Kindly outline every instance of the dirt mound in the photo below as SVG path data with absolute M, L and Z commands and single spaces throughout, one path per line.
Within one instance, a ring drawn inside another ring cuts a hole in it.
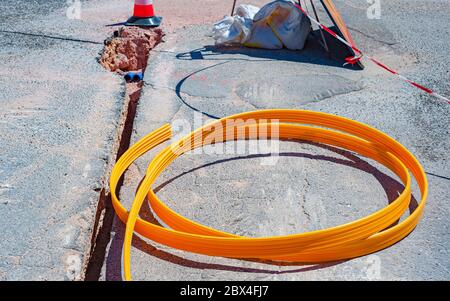
M 114 36 L 105 40 L 105 46 L 100 59 L 100 64 L 110 71 L 122 71 L 124 72 L 140 70 L 145 70 L 150 50 L 160 43 L 164 35 L 161 29 L 144 28 L 134 27 L 124 27 L 114 33 Z

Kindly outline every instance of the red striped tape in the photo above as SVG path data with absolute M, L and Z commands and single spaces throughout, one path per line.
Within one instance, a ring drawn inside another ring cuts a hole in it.
M 336 33 L 310 16 L 303 8 L 296 4 L 294 5 L 306 16 L 314 23 L 344 44 L 351 48 L 355 51 L 356 55 L 352 57 L 345 58 L 346 63 L 343 65 L 350 64 L 355 64 L 363 57 L 363 52 L 359 50 L 356 46 L 350 43 L 341 37 Z M 417 83 L 407 78 L 375 59 L 371 57 L 366 55 L 367 58 L 373 62 L 378 66 L 395 75 L 404 81 L 417 88 L 429 94 L 447 102 L 450 105 L 450 100 L 447 98 L 437 93 L 432 90 Z

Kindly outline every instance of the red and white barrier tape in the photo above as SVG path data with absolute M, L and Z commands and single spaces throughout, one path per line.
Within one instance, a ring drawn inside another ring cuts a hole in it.
M 355 46 L 351 44 L 330 29 L 313 18 L 301 7 L 299 5 L 295 5 L 298 9 L 314 23 L 340 41 L 355 51 L 356 55 L 352 57 L 345 58 L 346 62 L 344 65 L 350 64 L 352 65 L 357 63 L 361 59 L 363 55 L 362 51 Z M 450 100 L 447 98 L 411 80 L 400 74 L 396 71 L 386 66 L 377 60 L 365 54 L 366 57 L 380 67 L 395 75 L 400 79 L 415 87 L 420 89 L 425 92 L 450 104 Z

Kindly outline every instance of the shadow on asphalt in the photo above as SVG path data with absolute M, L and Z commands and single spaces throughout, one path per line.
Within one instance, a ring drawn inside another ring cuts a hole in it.
M 335 39 L 330 39 L 325 36 L 327 46 L 329 50 L 328 53 L 325 49 L 318 41 L 321 41 L 319 29 L 310 34 L 305 45 L 304 49 L 296 51 L 287 49 L 273 50 L 233 46 L 223 46 L 207 45 L 201 48 L 194 49 L 187 52 L 179 53 L 176 56 L 177 59 L 183 60 L 230 61 L 234 60 L 247 61 L 272 61 L 277 60 L 337 67 L 353 70 L 362 70 L 356 65 L 348 65 L 344 66 L 345 58 L 352 55 L 346 47 Z M 238 58 L 231 55 L 240 55 Z
M 229 47 L 209 45 L 188 51 L 176 54 L 176 59 L 193 61 L 197 60 L 206 61 L 218 61 L 218 63 L 195 71 L 185 77 L 178 82 L 175 88 L 176 95 L 184 105 L 188 106 L 192 110 L 201 113 L 209 118 L 220 119 L 221 117 L 202 110 L 187 102 L 182 95 L 182 86 L 188 79 L 197 74 L 220 65 L 235 61 L 259 62 L 276 61 L 287 61 L 297 63 L 302 63 L 329 66 L 357 71 L 362 69 L 357 65 L 344 65 L 345 58 L 351 56 L 351 54 L 348 49 L 334 38 L 330 38 L 325 35 L 326 44 L 329 50 L 329 52 L 319 43 L 320 37 L 320 33 L 317 29 L 310 34 L 303 50 L 299 51 L 295 51 L 286 49 L 276 50 L 272 50 L 242 47 Z
M 255 259 L 241 259 L 245 261 L 257 262 L 277 266 L 303 266 L 302 268 L 298 268 L 282 271 L 258 268 L 253 268 L 222 264 L 209 263 L 193 260 L 159 249 L 147 241 L 145 241 L 136 235 L 133 235 L 132 246 L 149 255 L 165 261 L 185 267 L 200 269 L 218 270 L 235 272 L 250 273 L 273 274 L 282 274 L 299 273 L 328 268 L 346 262 L 347 260 L 318 264 L 312 264 L 283 262 Z M 371 164 L 348 151 L 338 148 L 326 145 L 302 140 L 298 140 L 297 143 L 307 144 L 328 150 L 344 157 L 345 159 L 324 155 L 317 155 L 299 152 L 287 152 L 278 154 L 279 156 L 290 157 L 306 158 L 314 160 L 319 160 L 342 165 L 360 170 L 370 174 L 378 181 L 384 190 L 389 204 L 393 202 L 404 189 L 403 184 L 382 172 Z M 118 281 L 122 280 L 121 274 L 122 272 L 122 250 L 125 230 L 125 226 L 120 220 L 116 219 L 114 225 L 113 231 L 115 234 L 110 245 L 108 256 L 106 260 L 105 279 L 109 281 Z M 155 194 L 167 185 L 179 178 L 200 169 L 213 165 L 235 160 L 243 160 L 253 158 L 269 157 L 272 154 L 256 154 L 218 160 L 210 163 L 195 167 L 172 178 L 166 181 L 154 189 Z M 144 202 L 140 212 L 140 217 L 149 222 L 162 226 L 155 217 L 149 206 L 148 202 Z M 417 208 L 418 204 L 417 200 L 412 195 L 409 208 L 410 214 Z M 399 221 L 388 227 L 389 228 L 396 225 Z
M 179 81 L 175 87 L 175 92 L 177 96 L 183 104 L 190 108 L 192 110 L 202 114 L 210 118 L 214 119 L 218 119 L 222 118 L 222 117 L 211 114 L 196 107 L 191 104 L 185 100 L 181 94 L 182 93 L 181 89 L 186 80 L 187 80 L 198 73 L 200 73 L 208 69 L 214 68 L 214 67 L 225 64 L 230 62 L 230 60 L 226 60 L 226 61 L 215 64 L 214 65 L 202 68 L 191 73 Z

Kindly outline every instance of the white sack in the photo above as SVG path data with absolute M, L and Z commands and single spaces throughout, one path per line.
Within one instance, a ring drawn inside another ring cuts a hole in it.
M 224 45 L 243 44 L 247 40 L 250 35 L 251 28 L 253 23 L 252 19 L 259 10 L 259 8 L 255 6 L 249 5 L 239 5 L 236 10 L 236 14 L 233 16 L 227 16 L 220 21 L 214 24 L 213 29 L 213 37 L 215 40 L 217 45 Z
M 295 7 L 293 2 L 286 0 L 277 0 L 266 5 L 261 9 L 251 5 L 238 5 L 235 16 L 228 16 L 213 25 L 213 37 L 217 45 L 234 45 L 238 44 L 251 47 L 270 49 L 280 49 L 284 47 L 294 50 L 298 50 L 303 49 L 306 39 L 311 29 L 311 24 L 309 19 L 303 15 L 299 9 Z
M 253 20 L 254 16 L 257 14 L 260 9 L 261 8 L 251 5 L 242 4 L 238 6 L 236 10 L 236 15 L 237 15 L 244 18 Z
M 251 31 L 251 35 L 245 43 L 247 46 L 270 49 L 281 49 L 283 46 L 289 49 L 296 50 L 303 49 L 307 37 L 311 29 L 311 25 L 310 21 L 299 9 L 295 7 L 293 2 L 278 0 L 265 5 L 255 16 L 253 20 L 253 25 Z M 276 38 L 279 42 L 274 42 Z

